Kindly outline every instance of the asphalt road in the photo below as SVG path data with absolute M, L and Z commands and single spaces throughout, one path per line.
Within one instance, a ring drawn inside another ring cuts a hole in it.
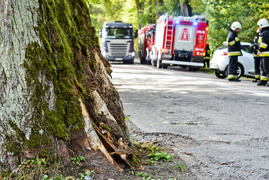
M 260 87 L 253 83 L 248 79 L 241 79 L 241 82 L 228 82 L 227 79 L 218 79 L 215 75 L 202 72 L 188 72 L 176 67 L 167 69 L 158 69 L 149 65 L 142 65 L 135 61 L 135 64 L 130 64 L 112 63 L 112 81 L 119 93 L 123 103 L 125 115 L 142 131 L 148 133 L 158 132 L 176 134 L 186 139 L 189 145 L 181 146 L 175 146 L 175 149 L 185 162 L 194 176 L 189 179 L 269 179 L 269 87 Z

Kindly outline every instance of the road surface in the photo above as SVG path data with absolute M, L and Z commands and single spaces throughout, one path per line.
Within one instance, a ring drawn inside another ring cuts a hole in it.
M 227 79 L 217 79 L 215 75 L 202 72 L 193 72 L 185 71 L 177 67 L 166 69 L 158 69 L 149 65 L 142 65 L 135 61 L 135 64 L 130 64 L 112 63 L 112 81 L 119 93 L 123 103 L 125 115 L 142 131 L 146 133 L 162 133 L 175 134 L 187 140 L 182 147 L 180 144 L 174 146 L 174 150 L 178 153 L 185 162 L 194 176 L 189 179 L 269 179 L 269 87 L 262 87 L 258 86 L 249 79 L 241 79 L 241 82 L 228 82 Z

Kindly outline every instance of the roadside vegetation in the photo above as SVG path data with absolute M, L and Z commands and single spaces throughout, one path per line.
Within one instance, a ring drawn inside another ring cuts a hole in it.
M 125 180 L 135 179 L 140 180 L 175 180 L 179 179 L 180 175 L 188 171 L 183 162 L 181 162 L 177 157 L 176 159 L 170 149 L 166 149 L 159 145 L 155 145 L 156 142 L 150 143 L 145 143 L 133 142 L 135 153 L 137 156 L 135 168 L 131 170 L 125 170 L 124 172 L 120 172 L 116 177 Z M 98 179 L 98 174 L 108 172 L 103 172 L 97 169 L 85 169 L 86 159 L 82 156 L 78 155 L 77 157 L 70 157 L 71 162 L 67 165 L 63 165 L 62 163 L 55 163 L 51 164 L 49 161 L 44 158 L 37 158 L 25 161 L 21 163 L 15 171 L 7 173 L 0 178 L 2 180 L 33 180 L 37 179 L 44 180 L 84 180 Z M 110 177 L 113 179 L 114 177 Z

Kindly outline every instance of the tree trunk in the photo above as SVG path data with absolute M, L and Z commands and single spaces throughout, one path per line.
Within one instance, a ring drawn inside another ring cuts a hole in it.
M 184 16 L 192 16 L 192 9 L 190 3 L 189 5 L 190 1 L 188 0 L 181 0 L 180 6 L 181 4 L 181 15 Z
M 141 0 L 135 0 L 137 8 L 137 18 L 138 22 L 137 20 L 138 24 L 138 28 L 139 30 L 142 26 L 140 20 L 139 22 L 140 16 L 140 14 L 144 12 L 141 11 L 143 11 L 143 7 L 144 3 L 142 2 L 139 1 Z
M 4 171 L 15 168 L 18 164 L 26 159 L 38 157 L 45 157 L 52 160 L 61 158 L 64 164 L 70 163 L 70 157 L 81 155 L 88 159 L 92 158 L 91 153 L 103 154 L 112 165 L 117 165 L 114 157 L 120 157 L 124 160 L 133 153 L 129 147 L 130 142 L 123 112 L 123 108 L 117 92 L 110 81 L 111 70 L 108 62 L 100 53 L 97 36 L 89 15 L 89 8 L 84 0 L 33 0 L 29 1 L 21 0 L 1 0 L 0 5 L 0 98 L 0 169 Z

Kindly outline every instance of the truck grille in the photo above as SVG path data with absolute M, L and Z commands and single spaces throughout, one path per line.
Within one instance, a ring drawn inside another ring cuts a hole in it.
M 110 43 L 109 46 L 109 51 L 111 54 L 111 56 L 116 57 L 123 57 L 127 56 L 128 48 L 128 44 L 114 44 Z

